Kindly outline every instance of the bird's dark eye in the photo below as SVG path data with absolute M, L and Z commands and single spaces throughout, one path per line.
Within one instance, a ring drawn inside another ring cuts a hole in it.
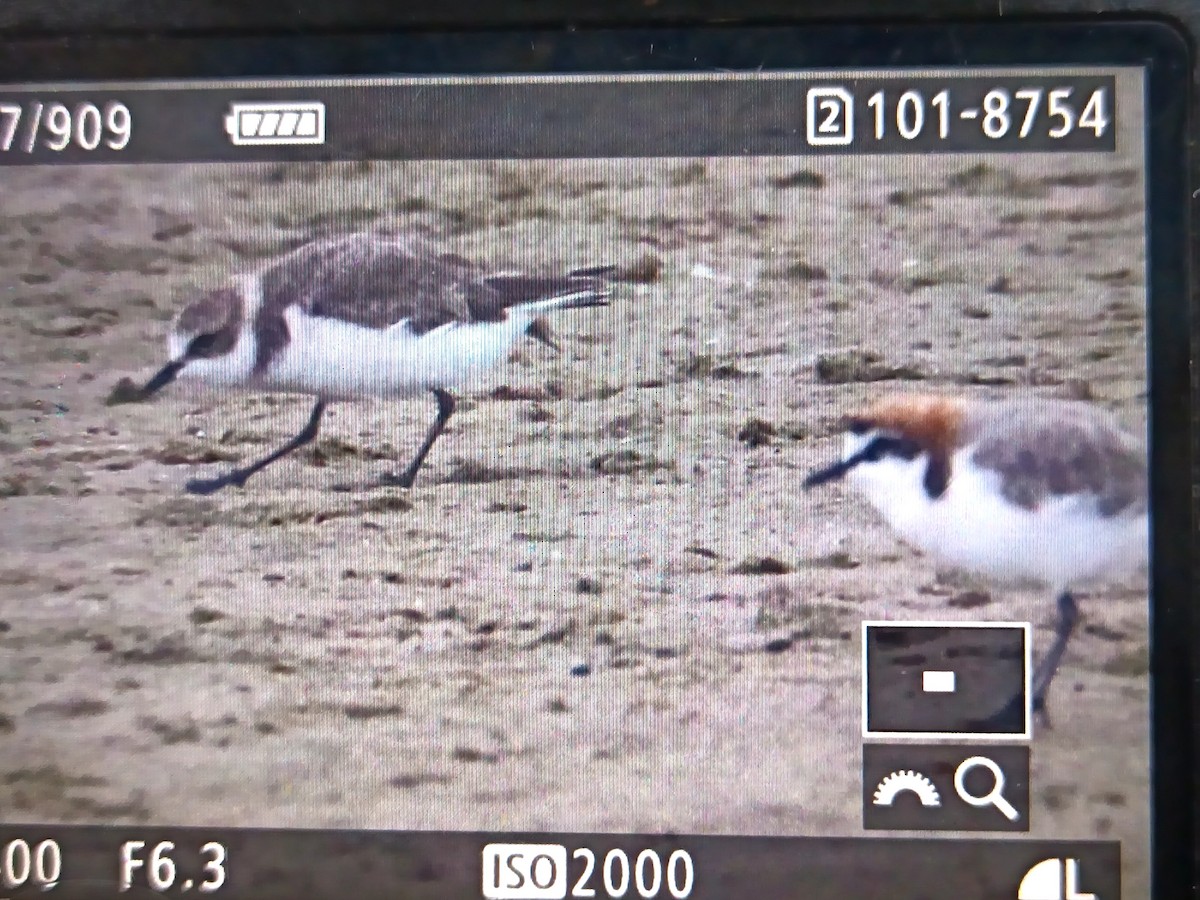
M 202 334 L 196 336 L 188 345 L 186 353 L 187 357 L 202 357 L 211 355 L 216 339 L 216 334 Z
M 861 435 L 867 433 L 871 428 L 871 424 L 863 418 L 850 418 L 846 423 L 846 427 L 852 434 Z

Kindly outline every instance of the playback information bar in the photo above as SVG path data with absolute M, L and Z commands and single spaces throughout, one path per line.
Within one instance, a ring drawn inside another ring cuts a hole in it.
M 423 897 L 444 900 L 534 900 L 569 897 L 722 900 L 733 897 L 821 900 L 885 896 L 894 900 L 960 900 L 972 897 L 1118 899 L 1120 895 L 1120 851 L 1118 842 L 1067 841 L 804 838 L 583 834 L 491 834 L 456 832 L 307 831 L 135 826 L 22 826 L 0 826 L 0 898 L 44 897 L 81 899 L 207 896 L 244 900 Z
M 1115 76 L 1044 75 L 858 77 L 851 73 L 768 73 L 687 75 L 536 76 L 355 82 L 238 86 L 216 82 L 56 88 L 0 87 L 0 165 L 398 159 L 503 159 L 998 152 L 1112 152 L 1116 148 L 1119 108 Z

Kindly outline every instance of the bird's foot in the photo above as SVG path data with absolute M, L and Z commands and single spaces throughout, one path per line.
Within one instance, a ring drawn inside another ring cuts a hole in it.
M 380 479 L 380 485 L 388 487 L 397 487 L 405 489 L 410 489 L 414 483 L 416 472 L 406 471 L 401 473 L 388 472 L 383 474 Z
M 970 730 L 982 733 L 1020 733 L 1023 729 L 1025 716 L 1024 701 L 1023 695 L 1016 695 L 1002 707 L 992 714 L 982 718 L 971 720 L 967 723 Z
M 1034 717 L 1041 729 L 1048 730 L 1053 730 L 1053 727 L 1044 696 L 1034 696 L 1032 707 Z
M 234 471 L 222 476 L 206 479 L 190 479 L 185 485 L 187 492 L 198 495 L 209 495 L 229 486 L 243 487 L 246 479 L 240 472 Z
M 967 726 L 972 730 L 982 733 L 997 733 L 1016 734 L 1021 732 L 1025 723 L 1024 696 L 1019 694 L 1015 696 L 996 712 L 983 718 L 969 721 Z M 1034 696 L 1032 704 L 1033 717 L 1039 727 L 1049 731 L 1052 727 L 1044 696 Z

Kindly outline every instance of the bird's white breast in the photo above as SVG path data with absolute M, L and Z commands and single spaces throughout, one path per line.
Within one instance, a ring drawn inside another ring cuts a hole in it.
M 1100 517 L 1090 496 L 1069 495 L 1052 498 L 1030 511 L 1005 500 L 999 475 L 970 462 L 971 448 L 964 448 L 952 456 L 950 484 L 939 498 L 930 498 L 922 485 L 928 458 L 923 454 L 911 461 L 891 458 L 857 466 L 848 477 L 904 541 L 952 566 L 1000 580 L 1037 580 L 1059 590 L 1107 576 L 1122 574 L 1145 564 L 1148 554 L 1148 523 L 1146 515 Z
M 402 322 L 388 329 L 373 329 L 330 318 L 313 317 L 294 307 L 284 314 L 291 338 L 256 382 L 263 388 L 311 393 L 330 399 L 349 399 L 366 396 L 399 397 L 412 396 L 437 387 L 448 388 L 465 386 L 503 359 L 512 345 L 529 327 L 529 318 L 513 310 L 501 323 L 454 323 L 417 335 Z

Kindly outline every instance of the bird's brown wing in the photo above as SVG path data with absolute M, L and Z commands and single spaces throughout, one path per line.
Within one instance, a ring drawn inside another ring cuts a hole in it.
M 1144 452 L 1139 442 L 1116 425 L 1106 414 L 1081 404 L 1033 401 L 1019 404 L 994 404 L 975 430 L 971 462 L 998 475 L 1003 496 L 1013 504 L 1032 511 L 1055 497 L 1077 496 L 1091 500 L 1102 517 L 1145 512 L 1147 505 L 1147 472 Z
M 312 242 L 293 251 L 262 274 L 263 310 L 269 314 L 297 304 L 312 315 L 337 319 L 370 328 L 386 329 L 406 319 L 412 331 L 419 334 L 450 322 L 471 320 L 467 300 L 468 287 L 479 275 L 474 266 L 463 257 L 433 251 L 410 239 L 380 235 L 362 234 Z

